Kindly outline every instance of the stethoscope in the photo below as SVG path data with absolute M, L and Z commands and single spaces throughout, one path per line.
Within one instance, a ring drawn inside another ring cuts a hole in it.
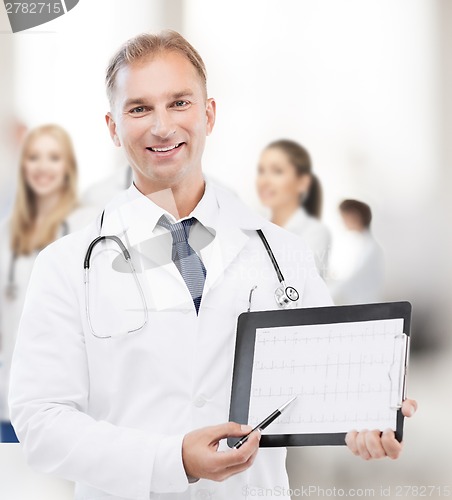
M 5 296 L 9 301 L 13 301 L 17 299 L 18 293 L 18 286 L 15 279 L 16 267 L 18 256 L 16 252 L 11 253 L 11 257 L 8 274 L 8 282 L 5 288 Z M 67 222 L 63 221 L 61 224 L 61 237 L 66 236 L 69 232 L 69 228 Z
M 282 308 L 288 308 L 298 301 L 299 297 L 298 291 L 293 286 L 286 286 L 285 280 L 274 255 L 268 242 L 262 231 L 258 228 L 257 232 L 263 244 L 272 263 L 278 278 L 280 284 L 274 293 L 277 304 Z M 250 292 L 249 309 L 250 311 L 251 303 L 251 297 L 255 287 Z
M 112 235 L 98 235 L 89 245 L 84 260 L 85 305 L 88 324 L 91 332 L 95 337 L 104 339 L 122 336 L 140 331 L 144 328 L 148 321 L 148 312 L 144 292 L 139 280 L 129 252 L 124 244 L 118 236 Z M 112 240 L 118 246 L 125 261 L 128 265 L 139 292 L 142 304 L 144 314 L 143 323 L 135 328 L 125 331 L 121 331 L 104 335 L 100 334 L 94 330 L 92 323 L 90 314 L 89 299 L 90 294 L 89 289 L 89 273 L 92 253 L 97 244 L 107 240 Z M 300 297 L 299 293 L 294 287 L 286 285 L 285 280 L 270 246 L 261 229 L 256 230 L 262 242 L 271 261 L 279 281 L 279 285 L 274 294 L 277 305 L 284 309 L 295 305 Z M 250 291 L 248 312 L 250 311 L 251 305 L 252 295 L 257 286 L 254 286 Z M 100 230 L 102 229 L 103 221 L 105 212 L 102 212 L 100 222 Z

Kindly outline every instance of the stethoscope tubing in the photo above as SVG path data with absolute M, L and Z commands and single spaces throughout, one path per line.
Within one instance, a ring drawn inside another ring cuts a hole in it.
M 129 252 L 119 237 L 112 235 L 101 235 L 94 239 L 90 244 L 86 253 L 84 261 L 84 269 L 85 275 L 84 279 L 85 291 L 85 309 L 89 328 L 91 332 L 96 338 L 103 339 L 122 336 L 140 331 L 144 328 L 148 321 L 148 311 L 143 289 L 140 283 Z M 139 326 L 126 331 L 104 336 L 96 333 L 92 324 L 89 305 L 89 272 L 91 255 L 96 245 L 104 240 L 112 240 L 120 247 L 123 257 L 128 264 L 132 275 L 139 292 L 143 307 L 144 319 L 143 323 Z
M 270 258 L 278 278 L 279 282 L 282 283 L 285 281 L 277 261 L 269 244 L 266 238 L 261 229 L 256 230 L 259 236 L 262 241 L 265 248 Z
M 98 338 L 109 338 L 139 331 L 148 323 L 148 312 L 144 293 L 132 262 L 131 256 L 125 245 L 118 236 L 112 235 L 98 235 L 89 245 L 84 258 L 85 284 L 85 306 L 89 327 L 93 335 Z M 97 244 L 106 240 L 112 240 L 118 245 L 125 260 L 129 265 L 139 291 L 143 306 L 145 317 L 144 321 L 142 325 L 126 332 L 104 336 L 99 335 L 95 332 L 91 321 L 89 305 L 89 272 L 92 253 Z M 284 277 L 279 267 L 278 263 L 268 242 L 262 230 L 258 228 L 256 231 L 260 238 L 271 261 L 278 278 L 280 285 L 275 292 L 275 297 L 278 304 L 282 308 L 287 307 L 297 301 L 299 297 L 297 290 L 293 287 L 286 287 Z M 100 232 L 102 229 L 105 211 L 103 211 L 100 220 Z M 249 300 L 250 304 L 248 311 L 250 311 L 252 293 L 256 287 L 256 285 L 250 292 Z

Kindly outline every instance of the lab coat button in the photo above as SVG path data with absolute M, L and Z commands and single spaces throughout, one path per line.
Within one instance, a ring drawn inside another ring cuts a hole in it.
M 203 407 L 206 403 L 207 402 L 205 397 L 201 395 L 194 400 L 194 405 L 199 408 Z

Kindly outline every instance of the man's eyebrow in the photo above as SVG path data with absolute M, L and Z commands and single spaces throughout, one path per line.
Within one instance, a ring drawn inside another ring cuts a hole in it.
M 126 100 L 124 104 L 124 108 L 128 108 L 132 106 L 142 106 L 148 104 L 148 100 L 141 98 L 130 98 Z M 184 97 L 192 97 L 193 95 L 193 91 L 189 89 L 185 89 L 185 90 L 180 91 L 170 94 L 168 94 L 168 98 L 176 100 L 181 98 Z
M 191 97 L 193 96 L 193 92 L 189 89 L 187 89 L 175 93 L 170 96 L 174 99 L 178 99 L 182 97 Z
M 126 100 L 123 107 L 126 108 L 130 107 L 131 106 L 138 106 L 143 105 L 147 102 L 144 99 L 140 98 L 130 98 Z

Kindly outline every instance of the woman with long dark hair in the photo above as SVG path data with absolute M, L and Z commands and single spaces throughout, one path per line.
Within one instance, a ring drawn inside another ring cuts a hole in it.
M 281 139 L 271 143 L 263 150 L 259 161 L 257 179 L 256 183 L 258 194 L 262 203 L 271 210 L 271 221 L 303 237 L 313 252 L 317 267 L 321 276 L 326 277 L 328 262 L 328 257 L 331 241 L 330 233 L 327 227 L 320 221 L 322 206 L 322 190 L 319 180 L 312 170 L 312 164 L 310 156 L 306 149 L 295 141 Z

